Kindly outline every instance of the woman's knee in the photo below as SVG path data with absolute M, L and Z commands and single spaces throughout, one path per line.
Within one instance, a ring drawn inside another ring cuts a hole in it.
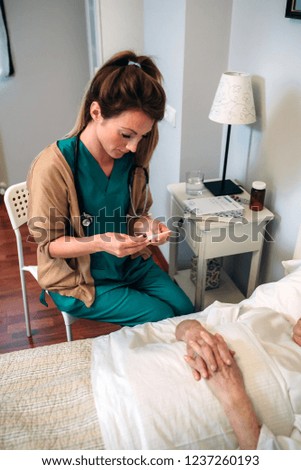
M 171 318 L 175 316 L 175 314 L 172 308 L 167 304 L 163 302 L 161 302 L 161 306 L 160 304 L 156 309 L 153 310 L 153 315 L 152 313 L 153 319 L 150 321 L 158 321 L 163 320 L 169 318 Z
M 185 293 L 181 290 L 180 290 L 174 300 L 173 307 L 175 317 L 176 316 L 185 315 L 190 314 L 195 312 L 195 309 L 193 304 Z
M 135 319 L 137 324 L 138 323 L 155 322 L 174 317 L 175 315 L 173 310 L 171 306 L 164 302 L 160 300 L 155 298 L 150 297 L 146 299 L 141 314 Z

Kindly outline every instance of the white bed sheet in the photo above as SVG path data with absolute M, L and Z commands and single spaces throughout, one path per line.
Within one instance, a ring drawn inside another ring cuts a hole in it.
M 245 379 L 246 386 L 264 426 L 258 448 L 301 448 L 301 348 L 292 341 L 291 332 L 297 310 L 301 305 L 301 267 L 297 267 L 281 281 L 260 286 L 251 298 L 236 305 L 215 303 L 204 312 L 124 329 L 93 341 L 92 364 L 92 378 L 95 401 L 106 449 L 234 449 L 238 447 L 235 437 L 219 404 L 210 391 L 205 380 L 195 383 L 189 368 L 184 361 L 185 345 L 181 342 L 176 342 L 174 336 L 176 324 L 185 318 L 206 319 L 207 327 L 212 331 L 219 331 L 234 350 Z M 285 308 L 284 299 L 287 292 L 290 297 L 290 309 Z M 278 313 L 275 304 L 276 298 L 280 299 Z

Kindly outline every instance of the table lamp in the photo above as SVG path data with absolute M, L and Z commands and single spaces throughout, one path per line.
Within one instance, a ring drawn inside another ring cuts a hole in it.
M 226 172 L 227 166 L 229 145 L 231 132 L 231 126 L 235 124 L 249 124 L 256 121 L 254 102 L 250 75 L 246 73 L 236 72 L 224 72 L 221 77 L 209 115 L 209 119 L 216 122 L 228 125 L 224 159 L 222 180 L 205 182 L 204 184 L 215 196 L 237 194 L 242 192 L 241 188 L 232 181 L 226 178 Z

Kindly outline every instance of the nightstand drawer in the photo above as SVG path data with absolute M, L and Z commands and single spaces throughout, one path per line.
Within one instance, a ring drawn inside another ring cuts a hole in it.
M 223 225 L 225 227 L 216 227 L 215 229 L 213 223 L 211 229 L 206 231 L 202 230 L 200 224 L 194 222 L 191 231 L 193 238 L 190 243 L 191 246 L 197 247 L 200 243 L 204 243 L 204 256 L 206 260 L 215 257 L 226 256 L 256 251 L 261 248 L 264 238 L 264 233 L 261 228 L 257 223 L 251 224 L 248 223 Z

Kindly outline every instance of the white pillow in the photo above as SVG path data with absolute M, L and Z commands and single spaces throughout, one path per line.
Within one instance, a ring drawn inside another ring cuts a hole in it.
M 282 261 L 282 264 L 284 268 L 284 272 L 286 276 L 287 275 L 294 272 L 295 271 L 301 270 L 301 259 L 291 259 L 293 260 Z
M 280 281 L 263 284 L 256 288 L 250 298 L 242 302 L 241 304 L 256 307 L 267 307 L 281 313 L 294 325 L 301 316 L 301 260 L 291 260 L 282 262 L 286 274 Z

